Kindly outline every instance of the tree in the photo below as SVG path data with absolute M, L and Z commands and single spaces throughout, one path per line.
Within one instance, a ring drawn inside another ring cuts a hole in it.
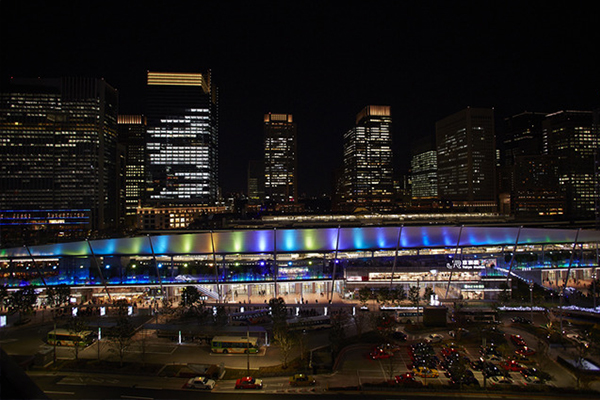
M 6 307 L 8 302 L 9 296 L 7 287 L 5 285 L 1 285 L 3 286 L 0 286 L 0 309 Z
M 117 317 L 116 326 L 111 331 L 109 338 L 110 345 L 112 350 L 117 353 L 120 361 L 120 365 L 122 366 L 126 350 L 131 346 L 133 336 L 135 332 L 135 329 L 129 316 L 126 315 Z
M 432 287 L 431 286 L 427 286 L 424 291 L 423 299 L 426 303 L 426 304 L 430 302 L 431 296 L 435 295 L 435 293 Z
M 33 311 L 33 307 L 37 300 L 37 294 L 32 286 L 27 286 L 23 288 L 13 292 L 8 299 L 8 308 L 10 313 L 19 312 L 19 321 L 22 321 L 23 316 L 29 314 Z
M 214 323 L 219 326 L 223 326 L 227 324 L 228 318 L 228 316 L 224 306 L 221 305 L 216 307 L 216 315 L 214 315 Z
M 52 315 L 55 320 L 57 318 L 56 314 L 55 307 L 60 307 L 65 304 L 69 302 L 71 295 L 71 290 L 69 286 L 64 284 L 62 284 L 55 287 L 51 287 L 47 288 L 46 292 L 47 300 L 47 305 L 52 308 Z
M 287 364 L 293 350 L 298 343 L 298 337 L 296 333 L 285 329 L 278 329 L 274 331 L 274 342 L 278 345 L 280 349 L 280 353 L 282 364 L 282 368 L 287 368 Z
M 75 335 L 73 338 L 75 354 L 75 359 L 78 360 L 79 347 L 79 343 L 83 340 L 80 334 L 88 328 L 86 321 L 82 317 L 74 316 L 69 318 L 66 328 L 70 333 Z
M 181 291 L 181 297 L 180 306 L 186 307 L 188 306 L 192 306 L 200 300 L 201 295 L 198 289 L 194 286 L 185 286 Z
M 270 299 L 268 303 L 271 311 L 271 316 L 273 320 L 273 328 L 274 332 L 281 329 L 286 329 L 287 325 L 286 323 L 287 315 L 287 307 L 284 299 L 280 297 Z
M 332 352 L 336 356 L 343 347 L 346 338 L 345 331 L 345 326 L 348 319 L 348 315 L 344 311 L 340 311 L 340 312 L 331 316 L 332 329 L 330 329 L 329 336 Z
M 368 328 L 368 324 L 369 320 L 368 317 L 368 313 L 360 312 L 359 312 L 352 316 L 352 320 L 354 323 L 356 329 L 356 333 L 359 339 L 361 338 L 363 332 L 365 332 Z
M 396 287 L 390 291 L 390 301 L 394 304 L 398 304 L 402 301 L 406 299 L 407 295 L 405 290 L 403 286 L 399 286 L 397 287 Z
M 388 288 L 387 287 L 383 287 L 379 289 L 378 290 L 376 294 L 378 303 L 385 307 L 390 299 L 390 292 Z
M 415 286 L 411 286 L 409 290 L 408 296 L 408 300 L 413 304 L 413 306 L 417 307 L 417 313 L 419 312 L 420 298 L 420 292 L 419 288 Z M 419 318 L 417 314 L 417 322 L 419 322 Z
M 372 296 L 372 292 L 370 288 L 365 286 L 360 289 L 359 289 L 358 293 L 359 301 L 361 305 L 362 306 L 366 306 L 368 301 L 371 297 Z

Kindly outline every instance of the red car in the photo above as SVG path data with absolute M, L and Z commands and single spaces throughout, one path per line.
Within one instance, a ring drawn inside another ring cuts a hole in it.
M 519 335 L 512 335 L 511 334 L 510 339 L 516 346 L 527 346 L 527 345 L 523 338 Z
M 515 360 L 508 360 L 499 363 L 499 366 L 504 369 L 508 371 L 512 371 L 519 372 L 524 370 L 528 368 L 527 367 L 519 363 Z
M 370 357 L 375 360 L 376 359 L 384 359 L 389 358 L 393 356 L 393 352 L 390 350 L 385 350 L 380 348 L 376 348 L 370 353 Z
M 416 380 L 413 373 L 407 372 L 409 373 L 402 374 L 404 375 L 395 376 L 395 380 L 392 382 L 396 384 L 396 385 L 400 385 L 410 387 L 420 387 L 424 385 L 420 382 L 421 381 Z
M 526 346 L 523 347 L 515 351 L 515 353 L 519 356 L 524 357 L 528 357 L 533 355 L 537 352 L 535 350 Z
M 263 385 L 261 379 L 256 379 L 252 377 L 248 376 L 249 377 L 244 377 L 236 380 L 235 389 L 262 389 Z

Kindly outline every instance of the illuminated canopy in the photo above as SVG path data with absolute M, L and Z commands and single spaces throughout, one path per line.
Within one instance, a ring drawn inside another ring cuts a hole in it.
M 462 227 L 438 226 L 370 227 L 303 229 L 251 230 L 206 232 L 196 233 L 109 239 L 44 245 L 18 248 L 0 249 L 0 257 L 5 259 L 35 257 L 137 256 L 168 255 L 263 253 L 295 253 L 318 252 L 396 250 L 399 235 L 401 236 L 399 249 L 439 248 L 452 248 L 456 246 L 460 235 L 459 247 L 514 245 L 517 240 L 519 245 L 547 244 L 559 244 L 574 243 L 578 229 L 550 229 L 507 227 Z M 576 243 L 600 243 L 600 232 L 592 230 L 580 230 Z

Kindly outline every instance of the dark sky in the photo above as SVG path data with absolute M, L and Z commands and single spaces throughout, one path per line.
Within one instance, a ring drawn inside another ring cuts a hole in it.
M 142 113 L 146 71 L 202 72 L 210 68 L 219 88 L 221 184 L 225 191 L 246 191 L 246 172 L 248 160 L 262 157 L 262 117 L 265 112 L 292 113 L 299 129 L 299 192 L 314 195 L 330 191 L 331 172 L 342 162 L 342 136 L 353 124 L 355 115 L 367 104 L 392 105 L 395 169 L 405 173 L 413 140 L 433 135 L 436 121 L 466 107 L 495 107 L 497 120 L 524 111 L 554 112 L 563 109 L 593 109 L 599 105 L 600 76 L 597 58 L 600 33 L 597 22 L 599 8 L 594 2 L 556 3 L 546 2 L 376 1 L 285 1 L 271 2 L 249 1 L 12 1 L 0 0 L 0 72 L 2 76 L 28 77 L 89 76 L 102 77 L 119 90 L 121 113 Z

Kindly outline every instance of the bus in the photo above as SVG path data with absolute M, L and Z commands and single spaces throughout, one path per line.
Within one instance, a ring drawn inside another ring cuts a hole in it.
M 215 336 L 211 342 L 211 351 L 214 353 L 220 353 L 225 354 L 232 353 L 251 354 L 259 352 L 258 339 L 254 337 Z
M 288 329 L 291 331 L 295 331 L 300 330 L 304 331 L 322 329 L 331 328 L 332 326 L 330 317 L 322 315 L 322 316 L 303 317 L 295 318 L 288 320 L 287 323 Z
M 246 323 L 253 325 L 258 324 L 269 323 L 271 320 L 270 309 L 259 309 L 257 310 L 252 310 L 243 312 L 235 313 L 230 314 L 230 324 L 235 326 L 236 325 L 246 325 Z
M 92 344 L 96 340 L 97 336 L 91 331 L 71 332 L 66 329 L 56 329 L 48 332 L 47 338 L 47 342 L 49 345 L 64 346 L 73 346 L 86 347 Z

